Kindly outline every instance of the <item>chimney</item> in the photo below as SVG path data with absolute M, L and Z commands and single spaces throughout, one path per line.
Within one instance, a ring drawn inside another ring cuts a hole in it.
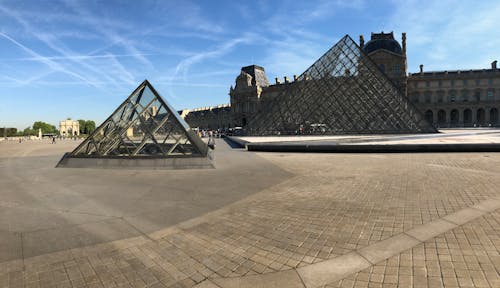
M 497 60 L 496 60 L 492 62 L 491 65 L 491 69 L 497 69 Z
M 359 37 L 359 41 L 360 45 L 359 43 L 361 49 L 365 48 L 364 47 L 364 37 L 365 36 L 361 35 Z
M 275 79 L 276 84 L 281 84 L 281 82 L 279 78 L 277 76 Z
M 298 79 L 297 75 L 293 75 L 294 81 L 297 81 Z
M 285 75 L 284 79 L 284 83 L 290 83 L 290 81 L 287 75 L 286 77 Z
M 423 74 L 423 69 L 424 65 L 422 64 L 420 64 L 419 68 L 420 66 L 420 73 Z

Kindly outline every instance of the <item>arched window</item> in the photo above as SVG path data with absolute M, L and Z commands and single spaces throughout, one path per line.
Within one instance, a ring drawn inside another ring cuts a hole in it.
M 446 123 L 446 112 L 443 110 L 439 110 L 438 113 L 438 124 L 440 124 L 441 125 Z
M 496 126 L 498 123 L 499 118 L 498 115 L 498 109 L 496 108 L 491 108 L 490 111 L 490 122 L 492 126 Z
M 433 122 L 433 114 L 432 110 L 427 110 L 425 113 L 425 118 L 428 122 L 432 124 Z
M 484 126 L 485 124 L 485 110 L 481 108 L 480 107 L 477 111 L 476 116 L 476 123 L 480 126 Z
M 472 111 L 469 109 L 465 109 L 463 113 L 464 117 L 464 125 L 467 126 L 471 126 L 472 124 Z
M 454 109 L 453 109 L 450 114 L 450 121 L 452 126 L 457 126 L 459 122 L 459 114 L 458 110 Z

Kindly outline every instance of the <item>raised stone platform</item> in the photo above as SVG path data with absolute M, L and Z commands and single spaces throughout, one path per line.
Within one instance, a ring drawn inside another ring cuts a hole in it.
M 229 137 L 231 141 L 251 151 L 282 152 L 320 152 L 343 153 L 388 153 L 417 152 L 500 152 L 500 129 L 450 129 L 448 130 L 441 130 L 439 134 L 371 135 L 314 136 L 286 136 L 264 137 Z

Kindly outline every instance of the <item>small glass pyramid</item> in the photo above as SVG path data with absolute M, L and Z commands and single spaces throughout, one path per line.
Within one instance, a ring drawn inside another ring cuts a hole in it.
M 400 133 L 432 133 L 437 131 L 409 101 L 389 79 L 347 34 L 337 43 L 298 77 L 297 81 L 286 83 L 284 89 L 276 95 L 261 98 L 260 110 L 250 120 L 245 132 L 249 135 L 261 136 L 268 135 L 288 135 L 304 134 L 315 135 Z
M 157 158 L 202 157 L 207 156 L 208 147 L 169 104 L 165 102 L 149 82 L 145 79 L 134 91 L 112 114 L 107 120 L 101 125 L 83 142 L 73 151 L 67 157 L 84 158 Z

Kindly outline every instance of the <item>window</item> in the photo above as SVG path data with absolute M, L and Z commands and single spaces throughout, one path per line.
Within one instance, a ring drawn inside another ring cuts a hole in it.
M 442 80 L 439 80 L 438 83 L 438 87 L 442 87 Z
M 430 82 L 428 81 L 426 81 L 426 87 L 430 87 Z
M 467 90 L 463 90 L 462 93 L 462 100 L 463 102 L 467 102 L 469 101 L 468 96 L 468 92 Z
M 463 84 L 465 87 L 468 83 L 467 79 L 463 79 Z
M 420 94 L 417 92 L 416 91 L 413 95 L 413 99 L 412 99 L 414 103 L 418 103 L 419 102 L 419 98 Z
M 443 103 L 444 93 L 443 91 L 439 91 L 438 93 L 437 100 L 438 103 Z
M 449 92 L 449 96 L 450 102 L 455 102 L 456 98 L 456 92 L 453 90 Z
M 475 97 L 475 100 L 479 102 L 480 100 L 480 95 L 481 95 L 480 91 L 475 91 L 475 95 L 474 93 Z
M 450 85 L 451 87 L 455 87 L 455 81 L 453 80 L 451 80 Z
M 494 94 L 492 90 L 488 90 L 487 93 L 487 99 L 491 101 L 492 99 L 493 101 L 494 95 Z
M 384 64 L 380 64 L 379 67 L 381 71 L 385 72 L 385 65 Z
M 431 100 L 432 92 L 428 91 L 426 92 L 425 93 L 425 102 L 427 103 L 431 103 Z
M 479 86 L 480 84 L 480 79 L 476 79 L 475 82 L 476 86 Z
M 488 80 L 488 85 L 491 85 L 489 86 L 493 85 L 493 80 L 494 79 L 490 78 Z

